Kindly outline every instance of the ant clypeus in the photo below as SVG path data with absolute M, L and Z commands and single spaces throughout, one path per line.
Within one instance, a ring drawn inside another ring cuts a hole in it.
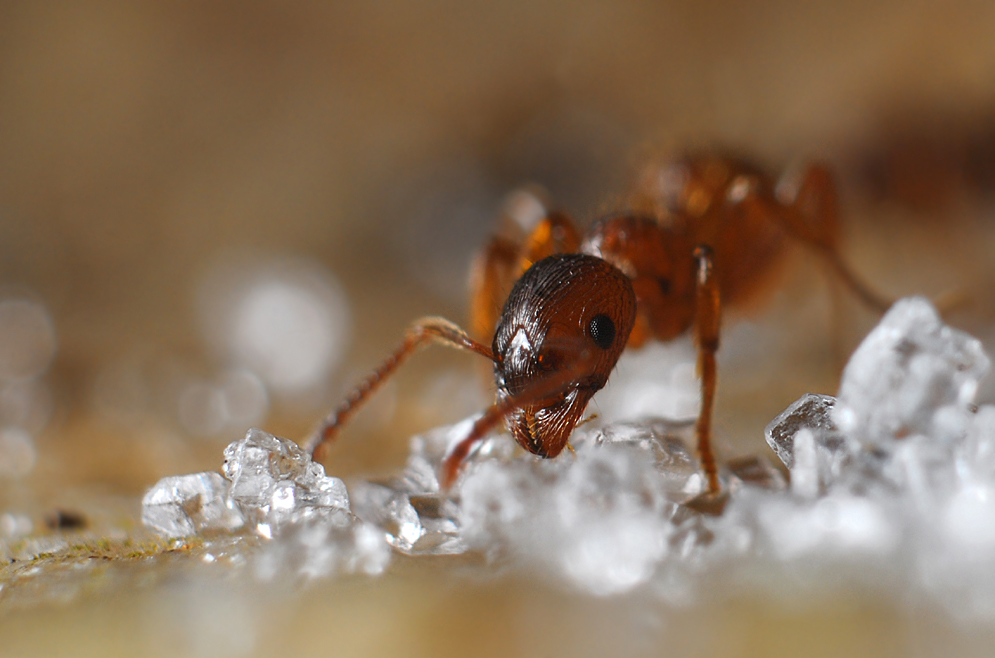
M 625 346 L 640 346 L 651 338 L 668 342 L 693 327 L 701 382 L 701 407 L 696 427 L 698 451 L 711 495 L 721 490 L 711 441 L 711 423 L 722 305 L 736 305 L 759 290 L 790 237 L 821 254 L 844 283 L 867 304 L 883 311 L 889 303 L 868 291 L 839 258 L 836 194 L 832 176 L 817 164 L 775 185 L 767 175 L 741 160 L 716 155 L 701 155 L 646 169 L 629 201 L 629 211 L 598 221 L 582 236 L 567 216 L 548 212 L 524 240 L 495 235 L 480 257 L 472 292 L 472 325 L 479 336 L 494 335 L 490 347 L 477 341 L 453 323 L 438 317 L 421 318 L 408 327 L 403 343 L 330 414 L 306 446 L 317 454 L 357 409 L 413 351 L 432 341 L 475 352 L 494 362 L 497 398 L 444 460 L 440 481 L 444 488 L 451 486 L 472 446 L 503 419 L 520 446 L 541 457 L 556 457 L 564 448 L 593 394 L 603 387 Z

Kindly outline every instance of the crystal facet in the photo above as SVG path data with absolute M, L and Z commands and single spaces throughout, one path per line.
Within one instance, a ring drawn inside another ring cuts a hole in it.
M 257 429 L 251 429 L 243 440 L 230 444 L 225 451 L 224 473 L 231 482 L 230 496 L 246 517 L 256 523 L 260 532 L 267 536 L 284 525 L 309 516 L 325 514 L 340 510 L 349 511 L 349 499 L 345 485 L 341 480 L 326 476 L 322 466 L 312 461 L 309 455 L 294 442 L 274 436 Z
M 172 537 L 181 537 L 212 530 L 223 531 L 236 529 L 244 523 L 241 513 L 227 498 L 229 483 L 216 472 L 206 472 L 196 474 L 163 478 L 143 496 L 142 522 Z
M 840 429 L 864 445 L 891 451 L 905 437 L 916 434 L 927 436 L 936 441 L 951 442 L 961 439 L 969 422 L 969 408 L 981 379 L 989 370 L 990 362 L 977 339 L 943 324 L 933 306 L 924 298 L 911 298 L 898 301 L 856 350 L 844 371 L 833 419 Z
M 507 551 L 529 563 L 561 575 L 577 586 L 599 596 L 627 591 L 649 580 L 668 551 L 668 540 L 673 528 L 670 520 L 680 506 L 671 500 L 678 487 L 658 469 L 656 454 L 674 455 L 663 450 L 651 427 L 620 429 L 620 433 L 636 441 L 577 440 L 575 459 L 537 460 L 529 458 L 508 463 L 486 462 L 467 474 L 461 491 L 463 538 L 470 546 L 490 552 Z

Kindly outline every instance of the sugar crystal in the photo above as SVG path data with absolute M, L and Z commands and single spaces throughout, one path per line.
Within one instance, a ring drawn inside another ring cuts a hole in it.
M 142 503 L 142 519 L 144 524 L 158 530 L 171 537 L 183 537 L 206 531 L 230 531 L 243 525 L 242 515 L 227 497 L 229 483 L 216 472 L 205 472 L 196 474 L 162 478 L 144 497 Z
M 230 497 L 239 507 L 245 516 L 260 526 L 259 531 L 268 535 L 277 529 L 302 517 L 331 513 L 337 510 L 349 511 L 349 497 L 344 483 L 339 479 L 326 476 L 322 466 L 312 461 L 309 455 L 294 442 L 277 437 L 257 429 L 250 429 L 245 438 L 229 445 L 225 451 L 224 474 L 231 482 Z
M 597 596 L 617 595 L 639 588 L 682 603 L 693 602 L 701 577 L 718 571 L 749 580 L 759 564 L 780 569 L 760 587 L 785 588 L 792 578 L 835 587 L 853 581 L 869 587 L 893 587 L 898 596 L 925 592 L 958 613 L 995 617 L 995 428 L 995 405 L 974 406 L 973 395 L 989 363 L 977 340 L 944 325 L 925 299 L 900 301 L 863 342 L 846 369 L 838 397 L 804 394 L 766 427 L 767 444 L 790 472 L 790 484 L 765 454 L 722 461 L 723 503 L 709 508 L 700 466 L 693 453 L 694 421 L 645 418 L 584 423 L 570 437 L 573 450 L 549 461 L 526 453 L 504 434 L 486 436 L 464 461 L 459 479 L 450 491 L 440 491 L 438 473 L 448 451 L 467 435 L 476 417 L 413 437 L 406 467 L 390 477 L 351 481 L 349 491 L 295 444 L 254 429 L 225 451 L 225 481 L 213 473 L 164 480 L 146 496 L 145 522 L 177 537 L 217 526 L 224 510 L 265 538 L 254 567 L 262 579 L 290 575 L 311 578 L 354 572 L 381 574 L 395 551 L 415 557 L 479 552 L 489 560 L 515 565 Z
M 653 451 L 635 441 L 610 442 L 587 440 L 577 442 L 575 459 L 537 460 L 531 457 L 506 463 L 483 463 L 466 475 L 461 491 L 463 538 L 470 546 L 490 552 L 509 553 L 544 570 L 559 574 L 575 585 L 598 596 L 625 592 L 648 581 L 668 550 L 668 538 L 673 529 L 670 520 L 677 510 L 670 481 L 659 472 Z
M 981 379 L 988 371 L 990 362 L 977 339 L 943 324 L 933 306 L 923 298 L 909 298 L 898 301 L 856 350 L 844 371 L 839 394 L 839 403 L 832 416 L 839 428 L 865 445 L 890 450 L 904 437 L 915 434 L 928 436 L 937 441 L 950 442 L 961 439 L 969 420 L 969 408 Z

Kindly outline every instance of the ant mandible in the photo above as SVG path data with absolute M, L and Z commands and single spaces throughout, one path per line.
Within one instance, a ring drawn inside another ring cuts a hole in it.
M 468 435 L 451 450 L 443 462 L 440 483 L 446 490 L 454 483 L 462 463 L 474 445 L 502 420 L 523 449 L 547 459 L 560 455 L 592 396 L 603 387 L 625 346 L 639 347 L 652 338 L 668 342 L 693 327 L 701 386 L 701 406 L 696 426 L 697 448 L 710 495 L 721 492 L 717 464 L 711 445 L 711 418 L 717 378 L 716 363 L 722 306 L 740 304 L 762 289 L 788 238 L 796 240 L 820 254 L 845 284 L 866 304 L 882 312 L 889 305 L 855 277 L 839 256 L 836 193 L 831 173 L 816 164 L 776 184 L 757 168 L 739 159 L 717 155 L 696 155 L 665 166 L 648 167 L 635 186 L 627 212 L 597 221 L 583 237 L 566 215 L 548 212 L 524 240 L 495 235 L 479 257 L 471 293 L 471 325 L 478 336 L 494 335 L 489 348 L 446 319 L 431 317 L 416 320 L 407 330 L 402 344 L 334 410 L 305 445 L 316 458 L 366 399 L 416 350 L 432 341 L 477 353 L 493 361 L 497 388 L 496 400 L 475 422 Z

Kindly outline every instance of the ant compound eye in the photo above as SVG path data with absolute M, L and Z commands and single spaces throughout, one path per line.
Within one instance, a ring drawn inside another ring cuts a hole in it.
M 616 328 L 614 323 L 610 317 L 604 314 L 599 314 L 592 318 L 589 324 L 588 329 L 590 335 L 596 344 L 601 348 L 606 350 L 610 348 L 614 340 L 616 333 Z

